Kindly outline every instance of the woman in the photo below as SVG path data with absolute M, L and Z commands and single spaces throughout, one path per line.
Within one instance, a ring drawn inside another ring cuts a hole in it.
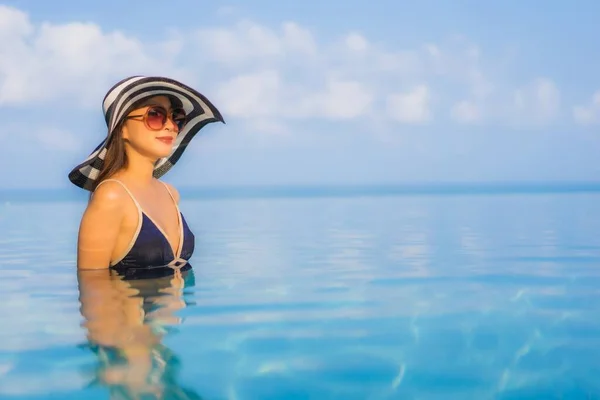
M 179 82 L 168 78 L 134 76 L 120 81 L 109 90 L 103 101 L 103 110 L 108 129 L 108 135 L 87 159 L 70 172 L 69 178 L 72 183 L 93 193 L 80 223 L 77 257 L 78 269 L 101 269 L 110 268 L 131 275 L 138 269 L 173 267 L 190 269 L 188 263 L 194 249 L 194 237 L 178 207 L 179 193 L 174 187 L 158 180 L 176 163 L 195 134 L 208 123 L 224 121 L 220 113 L 202 94 Z

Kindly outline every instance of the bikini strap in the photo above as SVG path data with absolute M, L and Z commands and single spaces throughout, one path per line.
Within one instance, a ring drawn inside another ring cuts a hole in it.
M 135 204 L 137 208 L 141 211 L 141 207 L 135 197 L 125 184 L 121 181 L 117 179 L 111 178 L 102 181 L 97 185 L 95 191 L 101 185 L 106 182 L 112 181 L 115 182 L 119 183 L 125 190 L 131 198 Z
M 165 182 L 161 181 L 160 181 L 164 186 L 172 199 L 176 206 L 177 206 L 177 203 L 175 198 L 168 186 Z

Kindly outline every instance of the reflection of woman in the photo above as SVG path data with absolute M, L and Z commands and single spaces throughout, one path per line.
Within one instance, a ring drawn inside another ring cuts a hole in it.
M 69 173 L 69 180 L 77 186 L 91 192 L 90 201 L 81 220 L 78 243 L 77 264 L 80 269 L 95 269 L 112 268 L 122 272 L 130 268 L 171 266 L 176 267 L 187 263 L 194 251 L 194 236 L 178 207 L 179 193 L 174 187 L 158 179 L 173 167 L 197 132 L 209 123 L 223 121 L 221 114 L 202 94 L 184 84 L 168 78 L 135 76 L 124 79 L 113 86 L 103 99 L 103 111 L 109 132 L 95 150 Z
M 169 348 L 162 344 L 162 340 L 168 332 L 168 326 L 181 323 L 173 313 L 187 306 L 181 295 L 185 286 L 193 286 L 193 270 L 182 271 L 165 268 L 163 276 L 149 278 L 138 274 L 131 279 L 125 279 L 109 269 L 82 271 L 78 272 L 81 312 L 85 320 L 83 324 L 87 332 L 88 346 L 97 356 L 99 361 L 95 371 L 95 383 L 109 388 L 111 399 L 136 399 L 151 395 L 154 399 L 201 399 L 198 395 L 187 389 L 182 388 L 176 381 L 176 375 L 179 364 L 178 358 Z M 157 273 L 159 269 L 154 269 L 153 274 Z

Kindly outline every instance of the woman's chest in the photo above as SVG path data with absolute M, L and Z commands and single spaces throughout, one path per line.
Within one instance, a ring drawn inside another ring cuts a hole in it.
M 170 198 L 166 199 L 156 196 L 156 198 L 138 198 L 139 207 L 135 207 L 135 203 L 132 207 L 127 207 L 124 220 L 124 227 L 126 231 L 139 231 L 143 224 L 150 225 L 166 238 L 170 245 L 175 249 L 179 246 L 183 231 L 181 222 L 181 218 L 178 207 Z

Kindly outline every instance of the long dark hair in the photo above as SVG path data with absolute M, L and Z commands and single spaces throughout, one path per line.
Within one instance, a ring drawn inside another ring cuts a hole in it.
M 94 186 L 94 189 L 104 180 L 109 178 L 123 168 L 126 168 L 128 164 L 128 160 L 125 148 L 125 141 L 122 135 L 122 129 L 124 124 L 124 120 L 119 122 L 114 132 L 107 145 L 107 152 L 105 156 L 103 165 Z

